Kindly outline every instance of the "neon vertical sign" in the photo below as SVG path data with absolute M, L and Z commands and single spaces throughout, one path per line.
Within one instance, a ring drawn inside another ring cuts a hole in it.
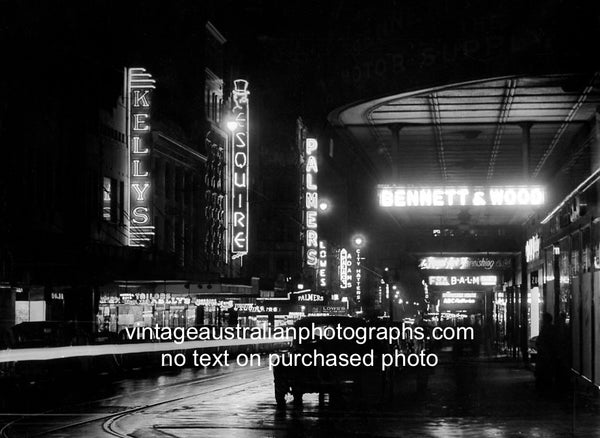
M 324 290 L 327 286 L 327 245 L 325 241 L 321 240 L 319 242 L 319 251 L 318 255 L 319 257 L 317 275 L 319 287 Z
M 361 252 L 360 248 L 357 248 L 356 251 L 356 257 L 355 255 L 356 261 L 355 277 L 356 285 L 356 298 L 357 302 L 360 301 L 362 292 L 361 289 L 361 279 L 362 275 L 361 262 Z
M 352 254 L 344 248 L 340 249 L 339 259 L 340 263 L 339 267 L 340 285 L 340 289 L 348 289 L 352 287 Z
M 232 93 L 233 106 L 232 111 L 237 127 L 233 133 L 231 157 L 232 180 L 231 199 L 232 207 L 231 212 L 232 228 L 231 239 L 231 250 L 233 255 L 239 257 L 248 253 L 248 176 L 249 140 L 248 136 L 249 122 L 249 100 L 248 81 L 240 79 L 236 79 Z
M 129 245 L 145 247 L 151 245 L 154 232 L 153 218 L 150 206 L 151 180 L 151 128 L 149 123 L 152 91 L 155 87 L 155 81 L 150 74 L 143 68 L 129 68 L 127 76 L 127 116 L 129 160 L 129 183 L 130 187 L 129 202 Z
M 317 226 L 318 198 L 318 189 L 316 176 L 318 169 L 316 155 L 318 144 L 316 139 L 312 138 L 307 138 L 305 142 L 305 206 L 305 222 L 306 231 L 305 235 L 306 261 L 307 265 L 317 268 L 318 264 L 318 252 L 319 248 Z

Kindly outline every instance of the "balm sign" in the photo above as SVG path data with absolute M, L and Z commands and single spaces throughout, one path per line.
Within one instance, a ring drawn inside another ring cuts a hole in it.
M 127 119 L 130 175 L 130 184 L 129 207 L 130 214 L 129 229 L 129 246 L 150 246 L 154 232 L 153 217 L 150 206 L 151 177 L 150 173 L 151 167 L 150 157 L 151 151 L 151 134 L 149 122 L 150 116 L 151 95 L 155 81 L 150 74 L 143 68 L 129 68 L 127 72 Z
M 231 197 L 232 206 L 231 215 L 232 230 L 231 241 L 231 249 L 234 256 L 241 256 L 248 253 L 248 159 L 249 101 L 248 82 L 238 78 L 234 83 L 232 94 L 233 106 L 232 111 L 237 127 L 233 134 L 231 157 L 232 174 Z

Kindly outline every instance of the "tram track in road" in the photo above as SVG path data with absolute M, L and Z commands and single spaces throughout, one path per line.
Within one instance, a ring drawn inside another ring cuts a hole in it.
M 114 436 L 125 436 L 104 428 L 106 423 L 112 424 L 116 420 L 129 414 L 154 407 L 184 400 L 231 388 L 247 385 L 247 382 L 182 396 L 167 399 L 141 406 L 137 406 L 115 412 L 106 413 L 88 412 L 90 413 L 58 412 L 55 408 L 43 412 L 33 413 L 10 413 L 0 414 L 4 416 L 16 416 L 20 417 L 10 421 L 0 428 L 0 438 L 15 438 L 19 435 L 10 435 L 10 429 L 26 419 L 49 418 L 92 416 L 94 418 L 87 418 L 61 425 L 48 430 L 28 434 L 29 437 L 39 437 L 104 420 L 103 429 Z M 62 407 L 60 409 L 80 407 L 86 405 L 92 405 L 127 397 L 136 396 L 184 386 L 194 386 L 229 377 L 234 374 L 239 375 L 253 374 L 264 370 L 267 366 L 258 366 L 246 369 L 241 369 L 216 375 L 155 386 L 150 388 L 104 398 L 86 401 Z
M 227 391 L 227 397 L 247 390 L 248 382 L 243 382 L 241 383 L 211 390 L 187 396 L 180 397 L 155 403 L 121 412 L 116 414 L 104 421 L 102 428 L 108 434 L 121 438 L 130 438 L 130 435 L 124 434 L 116 429 L 118 421 L 129 415 L 159 406 L 165 405 L 191 399 L 197 397 L 205 396 L 205 395 L 223 391 Z M 243 388 L 232 391 L 228 391 L 242 386 Z M 151 428 L 158 429 L 154 424 Z M 163 428 L 168 428 L 164 426 L 160 426 Z

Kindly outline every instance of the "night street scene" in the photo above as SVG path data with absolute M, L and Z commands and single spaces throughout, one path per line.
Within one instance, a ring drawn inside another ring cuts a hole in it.
M 152 0 L 55 2 L 3 0 L 0 21 L 3 60 L 0 81 L 0 438 L 45 437 L 226 438 L 249 437 L 475 437 L 600 437 L 600 1 L 383 0 L 366 2 L 339 0 Z

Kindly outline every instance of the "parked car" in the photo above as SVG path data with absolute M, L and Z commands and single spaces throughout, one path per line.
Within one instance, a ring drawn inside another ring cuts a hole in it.
M 86 345 L 90 344 L 90 337 L 73 323 L 65 322 L 41 321 L 34 322 L 23 322 L 11 327 L 13 348 L 31 348 L 52 347 L 78 345 Z
M 300 342 L 295 338 L 290 349 L 280 354 L 280 363 L 273 367 L 275 399 L 278 406 L 286 405 L 286 394 L 292 394 L 296 403 L 301 403 L 303 395 L 307 393 L 318 393 L 321 402 L 324 398 L 325 394 L 329 394 L 330 398 L 341 398 L 347 396 L 362 396 L 367 394 L 385 398 L 385 391 L 392 389 L 393 369 L 389 368 L 381 372 L 381 366 L 377 362 L 382 352 L 390 352 L 399 345 L 390 345 L 388 341 L 371 341 L 361 345 L 353 340 L 334 339 L 330 340 L 318 337 Z M 284 356 L 291 356 L 301 354 L 312 354 L 316 351 L 325 355 L 330 353 L 339 354 L 343 353 L 350 354 L 357 353 L 362 355 L 374 350 L 375 366 L 305 366 L 301 364 L 286 367 Z M 365 320 L 353 317 L 333 316 L 305 317 L 294 324 L 295 328 L 310 327 L 313 323 L 317 327 L 331 327 L 336 329 L 338 325 L 342 327 L 362 327 L 370 325 Z

